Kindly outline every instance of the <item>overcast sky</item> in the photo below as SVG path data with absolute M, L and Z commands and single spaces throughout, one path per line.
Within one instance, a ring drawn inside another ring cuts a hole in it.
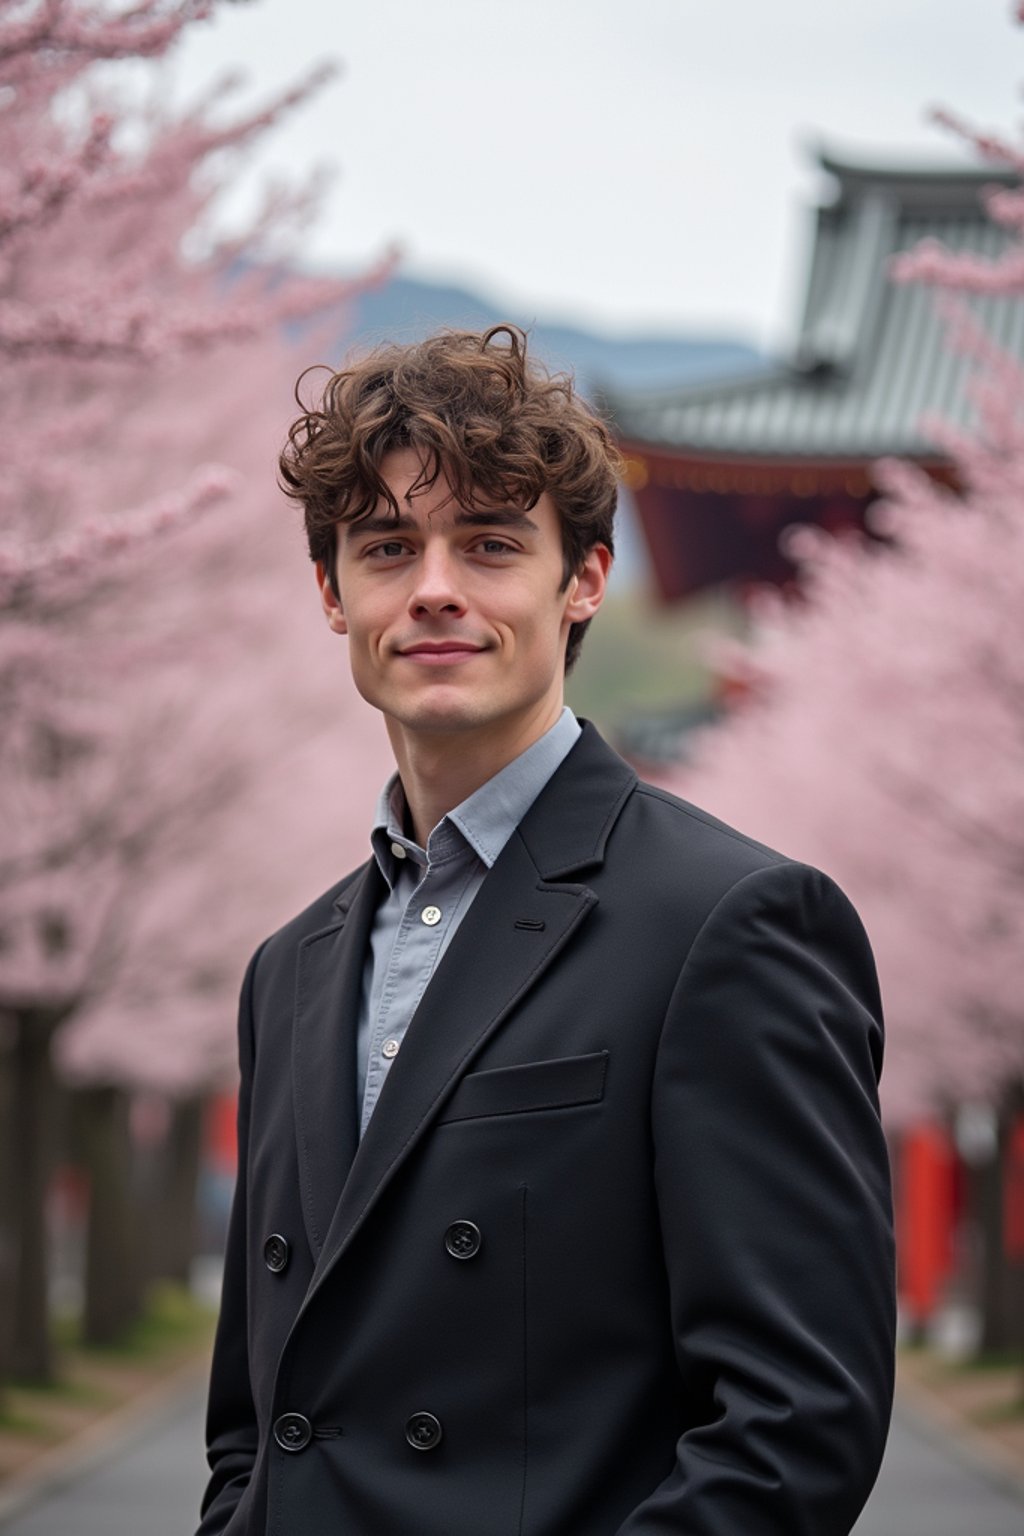
M 177 58 L 178 90 L 191 93 L 228 68 L 245 70 L 251 95 L 274 90 L 328 56 L 343 62 L 343 73 L 275 135 L 262 162 L 276 171 L 328 162 L 339 170 L 308 251 L 318 262 L 354 267 L 398 241 L 410 274 L 457 279 L 540 318 L 560 317 L 612 332 L 641 325 L 665 330 L 730 331 L 767 346 L 785 343 L 800 288 L 808 206 L 822 185 L 809 149 L 817 140 L 857 158 L 964 159 L 953 140 L 926 120 L 928 106 L 943 103 L 988 127 L 1016 128 L 1021 117 L 1024 29 L 1012 26 L 1008 0 L 366 0 L 255 0 L 223 9 L 214 24 L 196 28 Z

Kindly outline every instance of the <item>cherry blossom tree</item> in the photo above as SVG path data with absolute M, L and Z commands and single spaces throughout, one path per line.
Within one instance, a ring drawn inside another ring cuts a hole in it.
M 1004 397 L 986 407 L 986 434 L 957 461 L 963 494 L 945 493 L 906 466 L 888 466 L 889 497 L 874 514 L 898 542 L 885 551 L 803 530 L 791 537 L 806 583 L 802 603 L 764 605 L 750 652 L 730 655 L 727 663 L 749 688 L 748 700 L 696 743 L 693 761 L 674 780 L 689 797 L 787 852 L 822 866 L 839 879 L 860 909 L 876 949 L 890 1027 L 884 1091 L 886 1112 L 893 1123 L 963 1098 L 989 1096 L 1024 1068 L 1020 991 L 1024 978 L 1024 740 L 1021 732 L 1024 523 L 1019 514 L 1024 462 L 1020 398 Z
M 976 423 L 969 431 L 931 420 L 929 433 L 954 467 L 957 490 L 945 488 L 911 465 L 891 461 L 878 469 L 886 494 L 873 508 L 874 527 L 890 541 L 883 545 L 802 528 L 787 535 L 803 576 L 799 602 L 766 595 L 756 610 L 750 643 L 719 650 L 720 663 L 739 683 L 746 702 L 698 741 L 692 762 L 675 777 L 694 798 L 796 854 L 821 863 L 844 882 L 864 913 L 879 956 L 891 1022 L 885 1103 L 896 1121 L 925 1107 L 994 1092 L 1024 1069 L 1024 712 L 1024 367 L 997 347 L 976 319 L 972 297 L 1002 295 L 1008 303 L 1024 299 L 1024 189 L 999 187 L 986 194 L 988 213 L 1014 238 L 996 260 L 952 252 L 931 241 L 895 259 L 893 280 L 932 284 L 941 291 L 950 345 L 971 355 Z M 993 134 L 978 134 L 946 112 L 935 114 L 993 162 L 1024 174 L 1024 150 Z
M 972 358 L 974 422 L 964 429 L 933 420 L 927 430 L 953 466 L 955 490 L 942 486 L 913 466 L 892 462 L 878 467 L 885 494 L 872 511 L 882 544 L 800 528 L 788 536 L 803 579 L 800 600 L 763 599 L 748 643 L 719 652 L 719 664 L 739 683 L 744 702 L 696 742 L 692 760 L 674 775 L 674 787 L 768 842 L 832 872 L 859 907 L 876 950 L 889 1028 L 882 1105 L 893 1127 L 964 1105 L 1021 1106 L 1024 1081 L 1024 518 L 1024 366 L 998 348 L 978 319 L 977 299 L 1024 300 L 1024 190 L 999 187 L 986 195 L 988 213 L 1011 237 L 1003 255 L 991 261 L 927 243 L 894 261 L 893 280 L 934 285 L 948 325 L 949 345 Z M 991 161 L 1024 174 L 1024 150 L 993 134 L 980 135 L 945 112 L 939 116 Z M 999 1229 L 987 1241 L 989 1273 L 995 1273 Z
M 193 1091 L 225 1071 L 231 1050 L 231 1001 L 241 954 L 276 914 L 274 888 L 255 879 L 273 864 L 282 900 L 311 847 L 288 849 L 285 826 L 238 819 L 261 803 L 254 782 L 275 772 L 310 739 L 322 740 L 330 713 L 321 673 L 295 659 L 305 639 L 293 618 L 298 554 L 284 555 L 285 518 L 272 486 L 291 380 L 328 335 L 308 331 L 312 316 L 327 314 L 336 337 L 346 286 L 292 274 L 282 238 L 312 211 L 315 184 L 273 190 L 243 236 L 218 239 L 214 206 L 240 155 L 321 82 L 322 70 L 264 109 L 222 121 L 222 92 L 176 116 L 121 95 L 106 67 L 114 60 L 162 59 L 185 29 L 212 14 L 214 0 L 139 0 L 125 8 L 93 0 L 0 0 L 0 437 L 5 449 L 0 494 L 0 998 L 16 1179 L 7 1178 L 5 1201 L 19 1263 L 13 1286 L 15 1365 L 25 1375 L 49 1374 L 43 1210 L 52 1115 L 51 1046 L 60 1031 L 77 1075 Z M 324 753 L 306 752 L 305 779 L 283 786 L 288 795 L 329 794 L 343 824 L 348 793 L 319 772 Z

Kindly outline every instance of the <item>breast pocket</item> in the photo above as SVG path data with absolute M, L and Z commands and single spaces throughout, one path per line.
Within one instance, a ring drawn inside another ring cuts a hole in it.
M 599 1102 L 603 1098 L 609 1053 L 603 1051 L 585 1055 L 527 1063 L 469 1074 L 463 1078 L 439 1119 L 440 1124 L 469 1119 L 550 1110 Z

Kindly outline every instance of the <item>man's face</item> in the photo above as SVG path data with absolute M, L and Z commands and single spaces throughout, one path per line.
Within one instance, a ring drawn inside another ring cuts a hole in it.
M 318 567 L 322 600 L 332 628 L 348 636 L 353 677 L 361 696 L 383 712 L 397 750 L 395 737 L 486 733 L 520 750 L 555 721 L 562 705 L 565 650 L 569 626 L 593 616 L 603 596 L 610 556 L 604 546 L 595 547 L 565 589 L 559 516 L 547 494 L 528 513 L 510 507 L 473 511 L 460 507 L 442 476 L 430 490 L 405 498 L 422 469 L 416 450 L 402 448 L 386 456 L 380 468 L 402 512 L 397 521 L 386 504 L 359 523 L 338 529 L 337 573 L 340 603 Z

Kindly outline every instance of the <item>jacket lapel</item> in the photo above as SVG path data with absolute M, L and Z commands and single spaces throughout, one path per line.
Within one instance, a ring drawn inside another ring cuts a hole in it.
M 322 1247 L 307 1300 L 314 1294 L 394 1175 L 410 1153 L 476 1055 L 527 990 L 534 987 L 597 902 L 594 892 L 584 885 L 566 882 L 565 877 L 601 863 L 605 842 L 623 803 L 637 781 L 635 776 L 590 727 L 545 788 L 487 876 L 421 1000 L 351 1166 Z M 369 923 L 352 924 L 352 947 L 361 928 L 360 966 Z
M 303 1217 L 312 1253 L 318 1258 L 357 1147 L 355 1040 L 361 997 L 363 970 L 373 919 L 384 885 L 373 859 L 353 878 L 336 903 L 337 918 L 331 925 L 306 939 L 299 949 L 292 1055 L 294 1104 Z

